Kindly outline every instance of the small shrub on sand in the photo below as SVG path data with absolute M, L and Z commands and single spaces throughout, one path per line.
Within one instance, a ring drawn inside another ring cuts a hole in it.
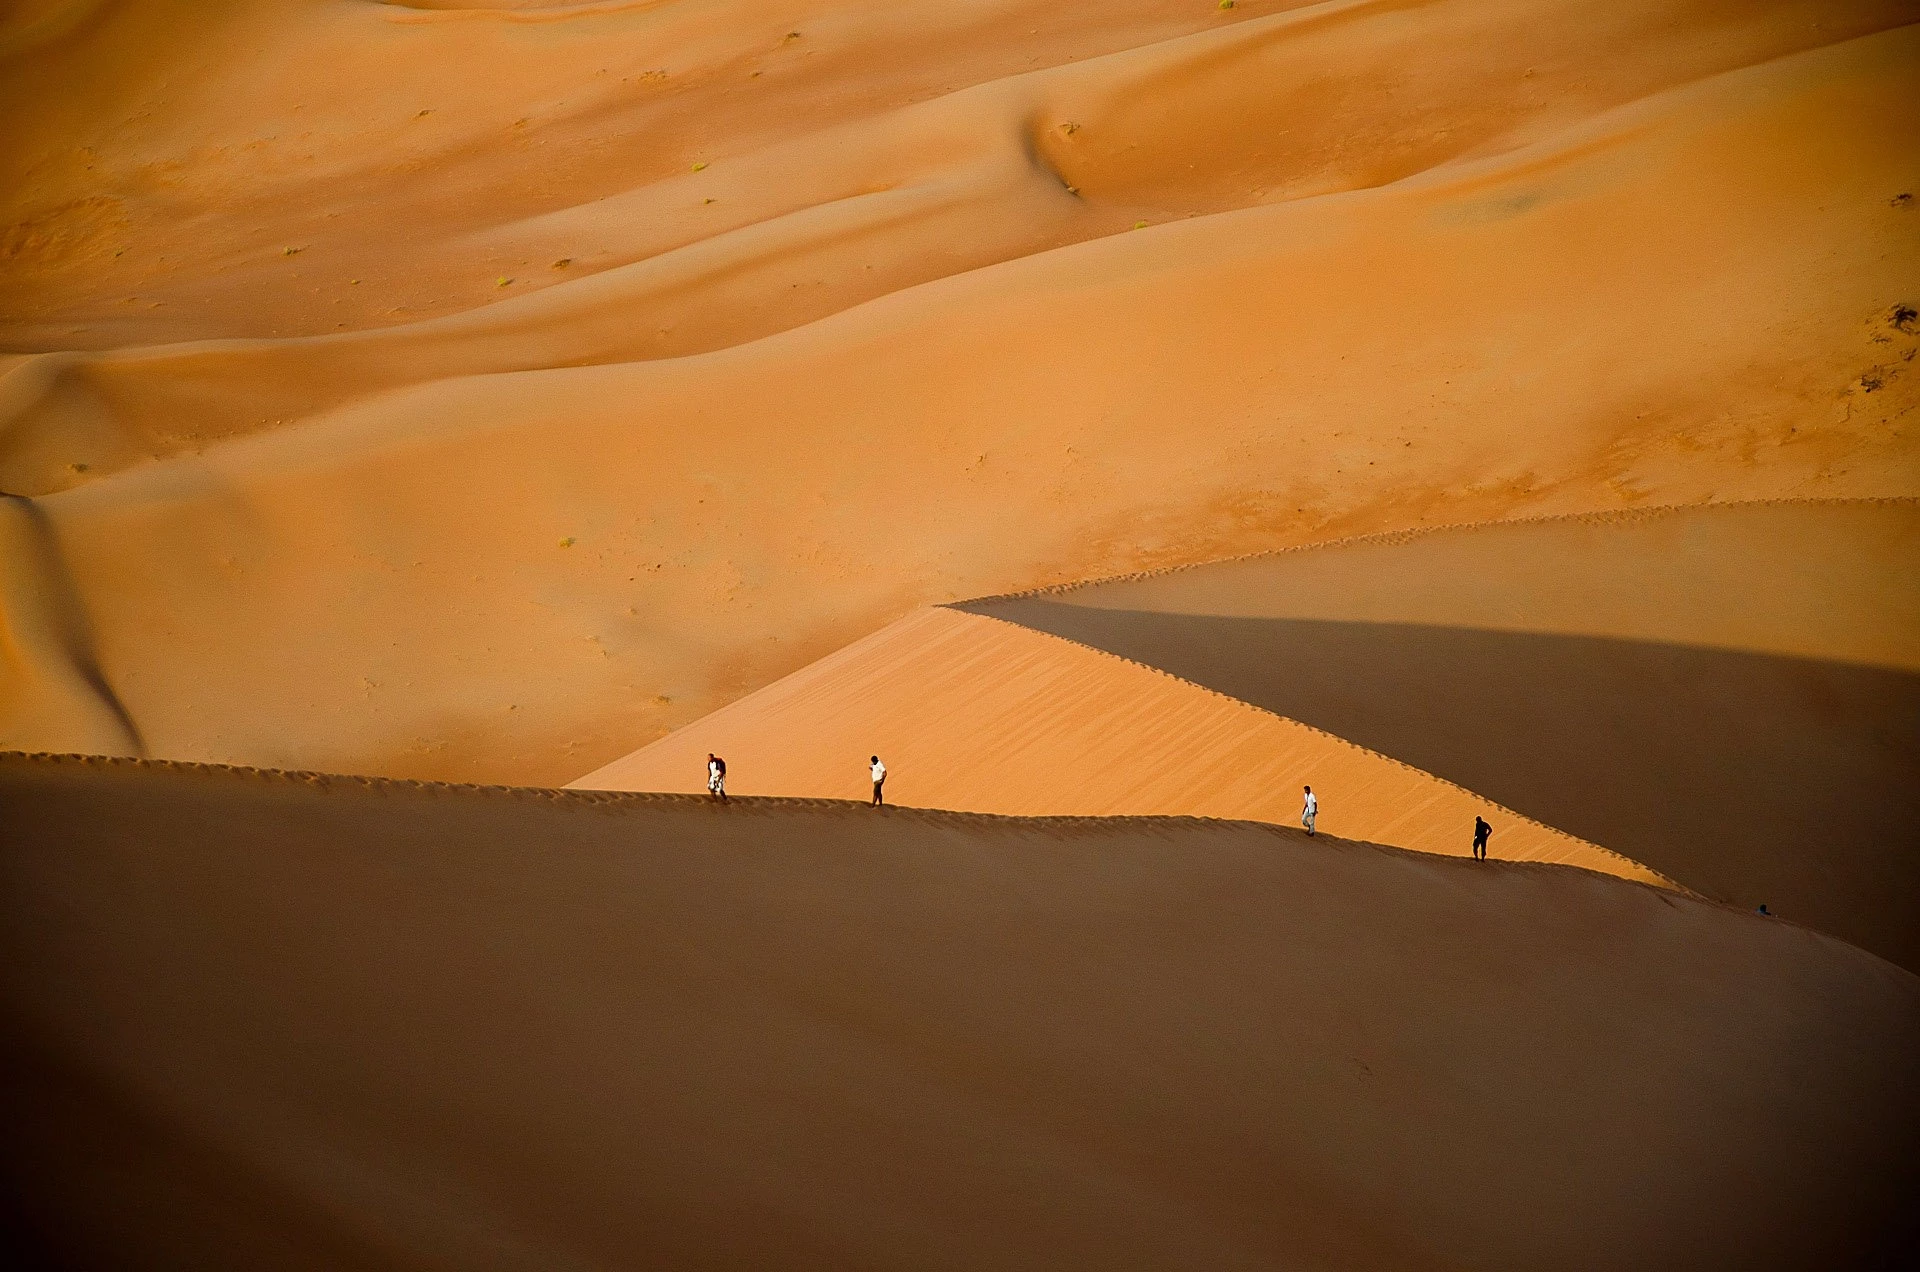
M 570 266 L 572 262 L 572 258 L 561 258 L 553 262 L 553 268 L 558 269 L 564 269 Z
M 1894 328 L 1904 333 L 1913 333 L 1916 320 L 1920 318 L 1920 312 L 1910 305 L 1902 304 L 1896 306 L 1889 312 L 1889 321 Z
M 1220 0 L 1218 7 L 1222 10 L 1229 10 L 1235 7 L 1235 0 Z
M 298 253 L 302 250 L 300 247 L 292 246 L 283 247 L 283 255 L 290 257 Z
M 496 279 L 496 287 L 504 287 L 509 286 L 514 280 L 510 277 L 502 276 Z
M 575 538 L 571 536 L 560 538 L 559 543 L 560 548 L 569 548 L 575 544 Z
M 1133 228 L 1137 230 L 1138 229 L 1146 228 L 1150 222 L 1144 220 L 1135 221 Z
M 697 161 L 692 166 L 692 171 L 697 172 L 704 170 L 709 165 L 704 161 Z

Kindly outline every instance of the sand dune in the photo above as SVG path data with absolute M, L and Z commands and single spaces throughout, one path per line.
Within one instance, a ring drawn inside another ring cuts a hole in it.
M 37 496 L 64 588 L 21 604 L 85 616 L 101 685 L 145 750 L 156 755 L 414 775 L 563 782 L 929 603 L 1407 525 L 1705 499 L 1914 493 L 1910 303 L 1920 288 L 1911 191 L 1920 186 L 1911 5 L 1513 3 L 1494 5 L 1199 6 L 997 7 L 974 20 L 936 3 L 889 10 L 666 5 L 474 11 L 326 4 L 111 7 L 7 66 L 4 106 L 21 122 L 3 307 L 11 314 L 0 486 Z M 67 688 L 36 647 L 7 646 L 0 745 L 70 745 Z
M 1603 16 L 1584 5 L 1533 3 L 1437 5 L 1414 27 L 1380 4 L 1278 5 L 1198 15 L 1205 30 L 1169 31 L 1180 6 L 1106 6 L 1100 23 L 1049 18 L 1049 40 L 1010 29 L 1023 5 L 971 24 L 928 4 L 887 24 L 848 21 L 774 38 L 749 10 L 728 27 L 662 9 L 642 30 L 613 31 L 594 8 L 562 15 L 597 30 L 573 57 L 598 59 L 591 106 L 501 121 L 508 103 L 475 101 L 469 88 L 412 120 L 436 141 L 394 137 L 402 91 L 443 102 L 452 85 L 388 84 L 345 117 L 318 102 L 329 128 L 377 137 L 369 156 L 330 156 L 336 175 L 404 154 L 445 182 L 449 145 L 489 143 L 486 199 L 411 241 L 404 271 L 352 241 L 410 212 L 420 194 L 384 172 L 382 204 L 333 209 L 314 226 L 312 167 L 260 174 L 254 153 L 196 155 L 195 184 L 268 179 L 247 198 L 250 219 L 286 222 L 296 262 L 260 241 L 269 226 L 237 227 L 238 208 L 195 209 L 227 222 L 211 235 L 243 241 L 246 257 L 160 271 L 131 303 L 138 321 L 160 333 L 208 332 L 211 340 L 87 356 L 66 352 L 127 331 L 123 272 L 83 248 L 167 234 L 163 257 L 214 246 L 177 243 L 177 207 L 157 226 L 118 200 L 111 234 L 60 233 L 102 215 L 96 196 L 59 205 L 42 170 L 15 231 L 47 276 L 23 272 L 15 346 L 59 350 L 19 369 L 0 404 L 10 435 L 0 487 L 35 495 L 76 484 L 75 455 L 95 474 L 318 413 L 383 390 L 454 376 L 678 356 L 744 343 L 905 287 L 1126 228 L 1140 214 L 1155 221 L 1387 184 L 1464 158 L 1510 150 L 1609 108 L 1690 81 L 1913 20 L 1902 4 L 1729 6 L 1711 3 L 1622 6 Z M 787 75 L 823 51 L 843 62 L 905 59 L 892 75 L 918 79 L 935 37 L 960 38 L 943 56 L 957 61 L 1036 48 L 1020 71 L 923 102 L 898 103 L 898 81 L 856 82 L 851 104 L 768 120 L 766 101 L 669 143 L 691 147 L 704 132 L 720 168 L 662 172 L 657 154 L 611 166 L 640 185 L 505 221 L 497 197 L 555 203 L 551 176 L 509 138 L 537 126 L 541 162 L 559 145 L 606 148 L 615 119 L 678 124 L 742 95 L 755 65 Z M 283 58 L 351 39 L 357 60 L 413 33 L 370 5 L 351 18 L 312 5 L 271 37 Z M 434 34 L 480 56 L 559 59 L 509 30 Z M 432 281 L 464 298 L 430 303 L 437 317 L 395 322 L 412 307 L 369 313 L 374 296 Z M 270 102 L 220 105 L 254 122 L 287 115 L 290 85 L 276 81 Z M 642 54 L 685 65 L 606 78 Z M 301 138 L 312 149 L 345 148 L 346 135 L 318 140 L 308 119 Z M 1075 48 L 1068 64 L 1033 70 L 1062 40 Z M 68 48 L 76 62 L 110 41 L 106 33 Z M 261 298 L 288 290 L 302 297 L 290 313 Z M 303 337 L 260 337 L 261 326 L 305 328 Z M 1659 54 L 1622 57 L 1659 32 Z M 1339 81 L 1343 100 L 1330 110 L 1321 84 Z M 81 325 L 53 328 L 47 301 Z
M 571 784 L 583 789 L 702 792 L 708 753 L 721 753 L 729 764 L 730 790 L 759 795 L 869 799 L 867 758 L 879 751 L 889 764 L 888 793 L 897 804 L 1018 815 L 1186 815 L 1298 824 L 1305 784 L 1316 788 L 1324 805 L 1317 829 L 1330 834 L 1432 852 L 1468 855 L 1475 815 L 1487 815 L 1497 827 L 1498 854 L 1505 859 L 1565 863 L 1656 883 L 1660 876 L 1634 862 L 1514 814 L 1451 784 L 1327 734 L 1088 648 L 952 609 L 934 608 L 908 617 Z
M 1604 845 L 1705 894 L 1790 915 L 1920 969 L 1920 873 L 1911 850 L 1920 837 L 1920 550 L 1920 503 L 1902 502 L 1728 507 L 1485 526 L 1322 547 L 966 607 L 1149 664 L 1412 764 L 1566 832 Z
M 0 760 L 9 841 L 0 905 L 11 1221 L 47 1253 L 82 1262 L 205 1267 L 1182 1267 L 1752 1269 L 1862 1266 L 1903 1239 L 1898 1208 L 1915 1190 L 1920 980 L 1812 931 L 1579 870 L 1408 854 L 1252 825 L 1171 820 L 998 819 L 805 802 L 527 792 L 14 757 Z

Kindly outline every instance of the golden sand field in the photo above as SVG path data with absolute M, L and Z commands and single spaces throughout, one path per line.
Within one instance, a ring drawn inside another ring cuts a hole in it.
M 7 1066 L 0 1245 L 61 1267 L 1848 1268 L 1919 1258 L 1920 979 L 1920 0 L 18 0 L 0 9 L 0 1063 Z M 727 758 L 730 803 L 703 800 L 710 752 Z M 888 809 L 865 808 L 871 754 L 886 757 Z M 1492 862 L 1466 861 L 1476 816 L 1493 825 Z

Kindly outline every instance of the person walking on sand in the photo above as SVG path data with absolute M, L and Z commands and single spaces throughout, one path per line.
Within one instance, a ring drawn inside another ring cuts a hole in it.
M 882 790 L 887 771 L 885 766 L 876 754 L 870 758 L 870 773 L 873 786 L 871 806 L 881 806 L 883 802 Z
M 1307 833 L 1311 837 L 1315 835 L 1315 822 L 1317 814 L 1317 800 L 1310 786 L 1304 786 L 1304 801 L 1302 817 L 1302 823 Z
M 1481 817 L 1476 814 L 1473 842 L 1473 853 L 1474 859 L 1484 861 L 1487 857 L 1487 848 L 1491 833 L 1491 826 Z
M 728 802 L 725 787 L 726 767 L 725 760 L 710 752 L 708 766 L 708 787 L 711 797 L 723 803 Z

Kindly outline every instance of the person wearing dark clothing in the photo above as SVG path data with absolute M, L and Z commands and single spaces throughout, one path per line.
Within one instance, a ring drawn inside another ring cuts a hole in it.
M 1492 828 L 1482 817 L 1476 816 L 1473 843 L 1473 855 L 1476 860 L 1486 860 L 1488 843 Z

